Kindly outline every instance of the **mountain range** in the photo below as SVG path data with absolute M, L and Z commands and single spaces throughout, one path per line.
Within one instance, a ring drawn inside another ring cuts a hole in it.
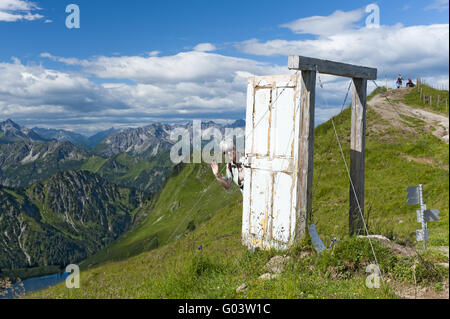
M 56 140 L 62 142 L 70 142 L 75 145 L 86 150 L 90 149 L 94 147 L 101 141 L 109 135 L 116 132 L 120 131 L 119 129 L 111 128 L 107 130 L 99 132 L 89 137 L 84 135 L 69 131 L 60 129 L 54 129 L 34 127 L 31 129 L 40 136 L 46 139 L 51 140 Z
M 79 169 L 89 157 L 87 152 L 75 146 L 69 142 L 61 142 L 54 140 L 42 142 L 42 141 L 37 142 L 33 140 L 22 140 L 16 143 L 0 144 L 0 184 L 5 186 L 16 187 L 23 187 L 45 179 L 60 171 L 72 169 Z
M 47 139 L 43 138 L 41 135 L 37 134 L 34 130 L 23 127 L 14 122 L 10 119 L 0 123 L 0 143 L 12 143 L 22 141 L 30 141 L 35 142 L 33 141 L 42 142 L 47 141 Z
M 28 129 L 17 124 L 10 120 L 0 123 L 0 185 L 12 187 L 25 187 L 31 184 L 48 178 L 57 172 L 64 171 L 71 169 L 76 170 L 82 169 L 97 173 L 109 181 L 127 187 L 132 187 L 149 192 L 156 192 L 163 184 L 173 165 L 170 159 L 170 149 L 175 142 L 170 139 L 171 132 L 178 127 L 189 130 L 191 141 L 193 137 L 193 124 L 171 124 L 153 123 L 144 127 L 126 129 L 119 131 L 113 128 L 99 133 L 88 138 L 80 134 L 62 130 L 44 129 L 38 128 Z M 246 123 L 242 119 L 228 125 L 217 124 L 211 121 L 202 123 L 202 131 L 208 135 L 208 129 L 214 128 L 224 134 L 226 129 L 240 127 Z

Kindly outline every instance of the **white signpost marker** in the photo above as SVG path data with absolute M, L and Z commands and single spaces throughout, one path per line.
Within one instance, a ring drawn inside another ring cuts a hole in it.
M 415 186 L 407 187 L 407 203 L 412 205 L 416 204 L 420 204 L 420 209 L 416 211 L 417 217 L 417 222 L 422 223 L 422 229 L 416 231 L 416 241 L 423 241 L 423 248 L 426 249 L 429 236 L 429 232 L 427 226 L 427 222 L 436 221 L 440 219 L 439 214 L 439 210 L 434 209 L 428 210 L 426 208 L 426 204 L 424 204 L 423 195 L 423 187 L 421 183 L 419 186 Z

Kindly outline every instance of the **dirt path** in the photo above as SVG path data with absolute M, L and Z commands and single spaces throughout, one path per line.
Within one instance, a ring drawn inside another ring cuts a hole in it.
M 395 281 L 387 277 L 386 281 L 398 297 L 405 299 L 449 299 L 449 280 L 445 279 L 441 284 L 441 288 L 439 292 L 431 286 L 414 285 L 404 282 Z M 357 236 L 360 238 L 365 238 L 369 237 L 373 240 L 380 242 L 390 248 L 392 252 L 398 255 L 409 257 L 416 255 L 416 250 L 413 248 L 400 245 L 391 241 L 383 235 L 370 235 L 368 236 Z M 431 247 L 428 249 L 436 251 L 448 258 L 449 256 L 449 246 L 442 246 L 440 247 Z M 448 268 L 448 262 L 446 263 L 437 263 Z
M 435 291 L 433 287 L 424 287 L 411 285 L 403 283 L 389 283 L 390 286 L 394 291 L 397 296 L 403 299 L 449 299 L 449 283 L 450 282 L 446 281 L 442 283 L 442 290 L 438 292 Z
M 420 109 L 418 109 L 408 106 L 401 102 L 395 101 L 393 100 L 401 100 L 405 94 L 409 92 L 410 89 L 406 88 L 399 89 L 389 90 L 385 94 L 393 105 L 389 103 L 383 94 L 378 94 L 371 99 L 368 103 L 368 106 L 381 115 L 381 117 L 396 126 L 402 125 L 404 129 L 413 131 L 414 129 L 402 124 L 405 121 L 400 117 L 399 113 L 407 116 L 422 120 L 426 123 L 426 128 L 434 135 L 449 145 L 449 118 L 445 116 Z

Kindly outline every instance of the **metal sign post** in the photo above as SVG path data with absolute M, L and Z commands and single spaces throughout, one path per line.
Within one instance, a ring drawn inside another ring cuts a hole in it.
M 422 183 L 418 186 L 407 187 L 407 203 L 412 205 L 416 204 L 420 204 L 420 209 L 416 211 L 417 217 L 417 222 L 422 224 L 422 230 L 416 230 L 416 241 L 422 241 L 424 250 L 425 250 L 427 246 L 427 242 L 429 238 L 429 232 L 427 226 L 427 222 L 436 221 L 440 219 L 439 214 L 439 210 L 434 209 L 428 210 L 426 208 L 426 204 L 424 203 L 423 192 L 423 188 Z
M 427 224 L 424 219 L 424 215 L 423 212 L 425 211 L 426 207 L 426 206 L 423 201 L 423 193 L 422 184 L 420 184 L 419 187 L 419 198 L 420 210 L 422 222 L 421 221 L 422 227 L 422 231 L 421 229 L 423 245 L 424 251 L 426 248 L 426 243 L 428 239 L 428 233 Z

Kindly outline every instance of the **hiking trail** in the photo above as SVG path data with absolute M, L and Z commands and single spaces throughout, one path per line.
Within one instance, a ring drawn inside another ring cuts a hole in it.
M 407 116 L 424 121 L 425 123 L 425 128 L 441 140 L 448 144 L 449 144 L 449 118 L 444 115 L 412 107 L 405 104 L 401 101 L 406 93 L 410 92 L 411 88 L 402 88 L 398 89 L 390 89 L 383 93 L 379 93 L 366 103 L 385 120 L 389 121 L 393 126 L 400 126 L 404 129 L 410 131 L 415 131 L 413 128 L 404 124 L 404 120 L 399 114 Z M 395 108 L 386 100 L 384 93 L 395 107 Z

